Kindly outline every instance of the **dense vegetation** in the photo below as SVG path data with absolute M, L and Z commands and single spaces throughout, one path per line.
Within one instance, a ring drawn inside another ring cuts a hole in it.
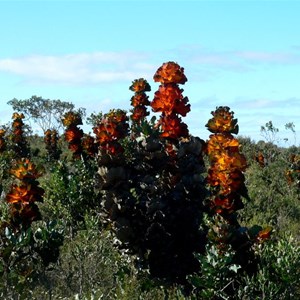
M 172 61 L 162 65 L 154 75 L 154 81 L 161 83 L 151 102 L 146 94 L 151 89 L 149 83 L 141 78 L 133 81 L 130 89 L 133 93 L 130 112 L 116 109 L 104 114 L 92 114 L 88 120 L 93 126 L 93 135 L 84 133 L 80 127 L 83 123 L 84 109 L 77 109 L 71 104 L 34 97 L 25 101 L 14 99 L 10 103 L 16 109 L 11 124 L 3 125 L 0 131 L 0 187 L 1 191 L 0 248 L 0 296 L 5 299 L 295 299 L 300 297 L 300 234 L 300 147 L 281 148 L 267 138 L 276 136 L 276 130 L 271 121 L 261 128 L 267 139 L 256 143 L 247 137 L 238 137 L 238 121 L 228 106 L 216 107 L 206 125 L 211 134 L 207 141 L 189 134 L 188 127 L 181 119 L 190 111 L 189 101 L 179 86 L 187 81 L 183 68 Z M 29 126 L 24 122 L 25 116 L 38 122 L 43 127 L 44 137 L 32 135 Z M 161 116 L 149 119 L 149 107 Z M 54 115 L 42 123 L 45 110 Z M 64 134 L 59 134 L 59 127 L 64 127 Z M 53 127 L 44 129 L 45 123 Z

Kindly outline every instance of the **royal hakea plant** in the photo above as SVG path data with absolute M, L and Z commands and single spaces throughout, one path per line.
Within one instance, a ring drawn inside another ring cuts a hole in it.
M 11 189 L 7 195 L 5 199 L 9 206 L 10 215 L 10 219 L 9 223 L 16 229 L 25 228 L 25 229 L 29 227 L 33 221 L 39 220 L 41 217 L 39 209 L 36 202 L 42 202 L 43 199 L 44 189 L 40 187 L 37 178 L 41 176 L 41 175 L 34 164 L 30 162 L 30 160 L 26 158 L 22 158 L 15 163 L 10 172 L 16 182 L 12 184 Z
M 5 198 L 8 208 L 8 217 L 2 217 L 0 224 L 0 273 L 6 282 L 7 287 L 11 285 L 16 286 L 20 289 L 25 289 L 32 276 L 38 276 L 45 271 L 44 268 L 48 266 L 51 262 L 56 262 L 59 256 L 59 249 L 63 242 L 63 237 L 62 230 L 58 230 L 56 227 L 57 222 L 53 221 L 47 222 L 42 222 L 42 218 L 39 207 L 36 203 L 43 202 L 44 189 L 39 185 L 38 178 L 42 175 L 34 164 L 27 158 L 22 158 L 14 161 L 10 173 L 14 180 Z M 32 223 L 36 223 L 35 227 Z
M 149 104 L 143 93 L 151 89 L 143 79 L 134 81 L 130 89 L 136 92 L 131 101 L 133 107 L 131 119 L 135 126 L 130 127 L 128 118 L 124 111 L 114 110 L 105 115 L 94 129 L 99 147 L 98 161 L 99 165 L 98 174 L 98 186 L 102 193 L 102 219 L 115 233 L 121 248 L 136 255 L 139 267 L 149 267 L 152 276 L 164 278 L 174 281 L 183 281 L 186 275 L 198 270 L 199 264 L 193 253 L 204 253 L 206 239 L 205 229 L 201 228 L 203 213 L 203 201 L 206 196 L 203 177 L 204 165 L 202 154 L 202 148 L 204 141 L 189 136 L 187 126 L 181 120 L 178 114 L 185 115 L 189 110 L 188 99 L 182 96 L 182 92 L 177 84 L 187 82 L 182 68 L 176 63 L 170 62 L 163 65 L 157 72 L 154 78 L 162 83 L 151 104 L 155 112 L 161 112 L 161 116 L 157 124 L 149 123 L 143 119 L 147 113 L 146 109 L 142 107 L 143 114 L 137 113 L 137 109 Z M 142 100 L 137 103 L 137 98 Z
M 94 158 L 98 150 L 98 145 L 94 137 L 88 134 L 85 134 L 78 126 L 83 124 L 82 122 L 82 118 L 79 112 L 70 111 L 66 113 L 63 117 L 62 122 L 65 127 L 66 127 L 65 132 L 65 139 L 68 143 L 68 147 L 73 154 L 73 158 L 78 159 L 80 158 L 84 160 L 90 158 Z
M 119 109 L 117 110 L 112 110 L 108 113 L 104 115 L 102 119 L 93 130 L 96 136 L 96 141 L 99 145 L 101 155 L 118 155 L 124 152 L 124 149 L 119 140 L 124 138 L 127 136 L 129 127 L 128 122 L 128 118 L 125 111 Z
M 98 145 L 96 142 L 96 141 L 95 137 L 94 137 L 89 134 L 85 134 L 85 132 L 82 138 L 81 143 L 83 151 L 84 158 L 88 158 L 87 159 L 91 158 L 91 159 L 95 157 L 98 151 Z
M 206 149 L 210 163 L 210 167 L 208 173 L 207 182 L 211 187 L 212 195 L 210 201 L 211 208 L 217 213 L 229 221 L 234 212 L 235 212 L 243 207 L 242 196 L 247 197 L 247 193 L 244 181 L 245 181 L 243 173 L 247 166 L 246 158 L 239 150 L 240 145 L 238 140 L 232 134 L 237 134 L 238 130 L 237 119 L 234 119 L 233 112 L 230 112 L 229 107 L 218 107 L 213 113 L 213 118 L 209 120 L 206 126 L 213 133 L 209 138 Z
M 11 136 L 12 148 L 13 151 L 15 156 L 20 158 L 24 157 L 28 157 L 30 153 L 30 150 L 24 134 L 24 125 L 23 119 L 25 118 L 24 114 L 14 113 L 13 112 L 12 119 L 13 119 Z
M 260 150 L 254 158 L 255 160 L 259 165 L 260 167 L 264 168 L 266 165 L 266 161 L 264 156 L 262 152 Z
M 136 125 L 141 125 L 141 124 L 150 113 L 147 110 L 147 106 L 151 105 L 150 104 L 149 97 L 145 93 L 151 91 L 151 88 L 149 84 L 145 79 L 141 78 L 133 81 L 131 86 L 128 88 L 132 91 L 136 93 L 132 96 L 131 100 L 131 104 L 133 107 L 130 118 L 133 124 Z
M 59 159 L 60 153 L 61 152 L 58 147 L 58 142 L 59 138 L 57 130 L 54 129 L 54 130 L 49 129 L 45 131 L 44 136 L 44 140 L 46 149 L 48 153 L 48 156 L 50 160 L 55 160 Z
M 179 88 L 178 84 L 183 84 L 188 80 L 184 74 L 184 69 L 180 67 L 177 63 L 171 62 L 166 62 L 157 71 L 154 76 L 154 81 L 161 83 L 158 90 L 155 93 L 153 101 L 151 102 L 151 106 L 154 112 L 160 112 L 161 114 L 159 121 L 159 125 L 161 126 L 161 137 L 171 140 L 176 140 L 182 137 L 188 137 L 189 135 L 187 125 L 183 123 L 179 115 L 184 116 L 190 111 L 190 104 L 188 104 L 188 98 L 182 95 L 183 90 Z
M 229 107 L 221 106 L 212 112 L 213 118 L 210 119 L 206 125 L 211 134 L 206 146 L 206 152 L 209 158 L 210 166 L 208 170 L 207 183 L 210 188 L 210 195 L 208 203 L 210 211 L 213 216 L 213 222 L 210 227 L 209 236 L 212 241 L 219 247 L 220 251 L 226 250 L 230 245 L 236 252 L 236 263 L 238 263 L 250 272 L 255 272 L 254 256 L 251 248 L 254 243 L 261 242 L 270 236 L 271 228 L 262 229 L 260 226 L 255 226 L 249 229 L 240 226 L 237 217 L 237 211 L 244 207 L 242 198 L 249 200 L 245 183 L 245 178 L 243 172 L 247 169 L 247 164 L 245 156 L 241 154 L 239 140 L 232 135 L 238 133 L 237 119 L 234 118 L 234 114 Z
M 288 181 L 289 185 L 296 185 L 299 191 L 300 191 L 300 155 L 293 154 L 290 158 L 290 166 L 288 170 L 286 172 L 286 177 Z
M 79 113 L 71 111 L 66 113 L 63 117 L 62 122 L 65 127 L 66 127 L 65 132 L 65 139 L 68 143 L 68 148 L 72 151 L 74 159 L 75 158 L 80 158 L 82 153 L 82 149 L 81 140 L 83 136 L 83 130 L 78 127 L 78 125 L 82 125 L 82 119 Z
M 0 153 L 3 153 L 6 149 L 6 142 L 5 138 L 6 130 L 4 129 L 0 129 Z

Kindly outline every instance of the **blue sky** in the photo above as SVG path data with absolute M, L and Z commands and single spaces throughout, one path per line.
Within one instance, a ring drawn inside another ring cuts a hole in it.
M 279 130 L 278 138 L 289 138 L 288 145 L 295 143 L 299 146 L 300 134 L 300 17 L 300 1 L 163 1 L 113 1 L 0 1 L 0 125 L 10 120 L 12 111 L 7 102 L 13 98 L 27 99 L 34 95 L 49 99 L 59 99 L 72 102 L 78 107 L 85 107 L 88 113 L 101 111 L 106 112 L 112 108 L 130 109 L 130 99 L 133 94 L 128 88 L 135 78 L 145 77 L 153 90 L 149 93 L 150 101 L 159 85 L 152 80 L 155 70 L 164 62 L 174 61 L 184 67 L 188 82 L 182 87 L 191 104 L 191 112 L 183 119 L 188 125 L 191 133 L 206 139 L 210 133 L 204 128 L 211 112 L 217 106 L 226 105 L 232 109 L 239 121 L 240 135 L 248 136 L 255 140 L 261 139 L 260 126 L 271 120 Z M 293 134 L 285 129 L 284 124 L 294 122 L 297 138 L 296 142 Z

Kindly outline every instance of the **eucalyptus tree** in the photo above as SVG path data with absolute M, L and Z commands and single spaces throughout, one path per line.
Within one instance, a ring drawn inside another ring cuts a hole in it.
M 55 100 L 45 99 L 39 96 L 33 96 L 28 99 L 20 100 L 15 98 L 7 102 L 7 104 L 11 105 L 13 110 L 17 112 L 23 113 L 28 121 L 32 121 L 37 124 L 40 129 L 44 132 L 48 129 L 54 129 L 58 131 L 63 127 L 61 120 L 64 114 L 67 112 L 75 109 L 75 105 L 73 103 L 59 100 Z M 81 108 L 77 111 L 83 116 L 85 116 L 85 108 Z

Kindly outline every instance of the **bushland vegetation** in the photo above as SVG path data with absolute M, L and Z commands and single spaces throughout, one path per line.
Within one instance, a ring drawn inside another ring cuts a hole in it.
M 276 129 L 271 121 L 260 129 L 267 139 L 254 143 L 249 137 L 238 137 L 238 120 L 228 106 L 216 107 L 206 125 L 211 134 L 207 141 L 191 135 L 183 119 L 191 109 L 188 98 L 181 87 L 187 80 L 183 68 L 174 62 L 168 62 L 159 67 L 153 78 L 160 84 L 151 101 L 147 94 L 152 88 L 144 78 L 135 79 L 129 87 L 133 94 L 131 100 L 132 109 L 128 112 L 118 109 L 92 114 L 87 120 L 93 127 L 93 134 L 83 132 L 84 109 L 77 109 L 72 105 L 34 97 L 26 102 L 14 99 L 11 103 L 16 109 L 10 124 L 3 125 L 0 130 L 0 188 L 1 192 L 0 247 L 0 294 L 3 299 L 296 299 L 300 297 L 300 221 L 300 148 L 295 145 L 284 149 L 268 139 L 276 137 Z M 29 106 L 41 109 L 41 105 L 35 106 L 37 100 L 44 105 L 54 104 L 64 109 L 52 111 L 56 126 L 44 128 L 51 118 L 43 122 L 43 111 L 33 116 Z M 44 136 L 33 135 L 25 121 L 26 116 L 41 124 L 44 131 Z M 150 109 L 159 116 L 150 118 Z M 293 122 L 286 125 L 295 132 Z M 64 128 L 62 135 L 58 128 Z

